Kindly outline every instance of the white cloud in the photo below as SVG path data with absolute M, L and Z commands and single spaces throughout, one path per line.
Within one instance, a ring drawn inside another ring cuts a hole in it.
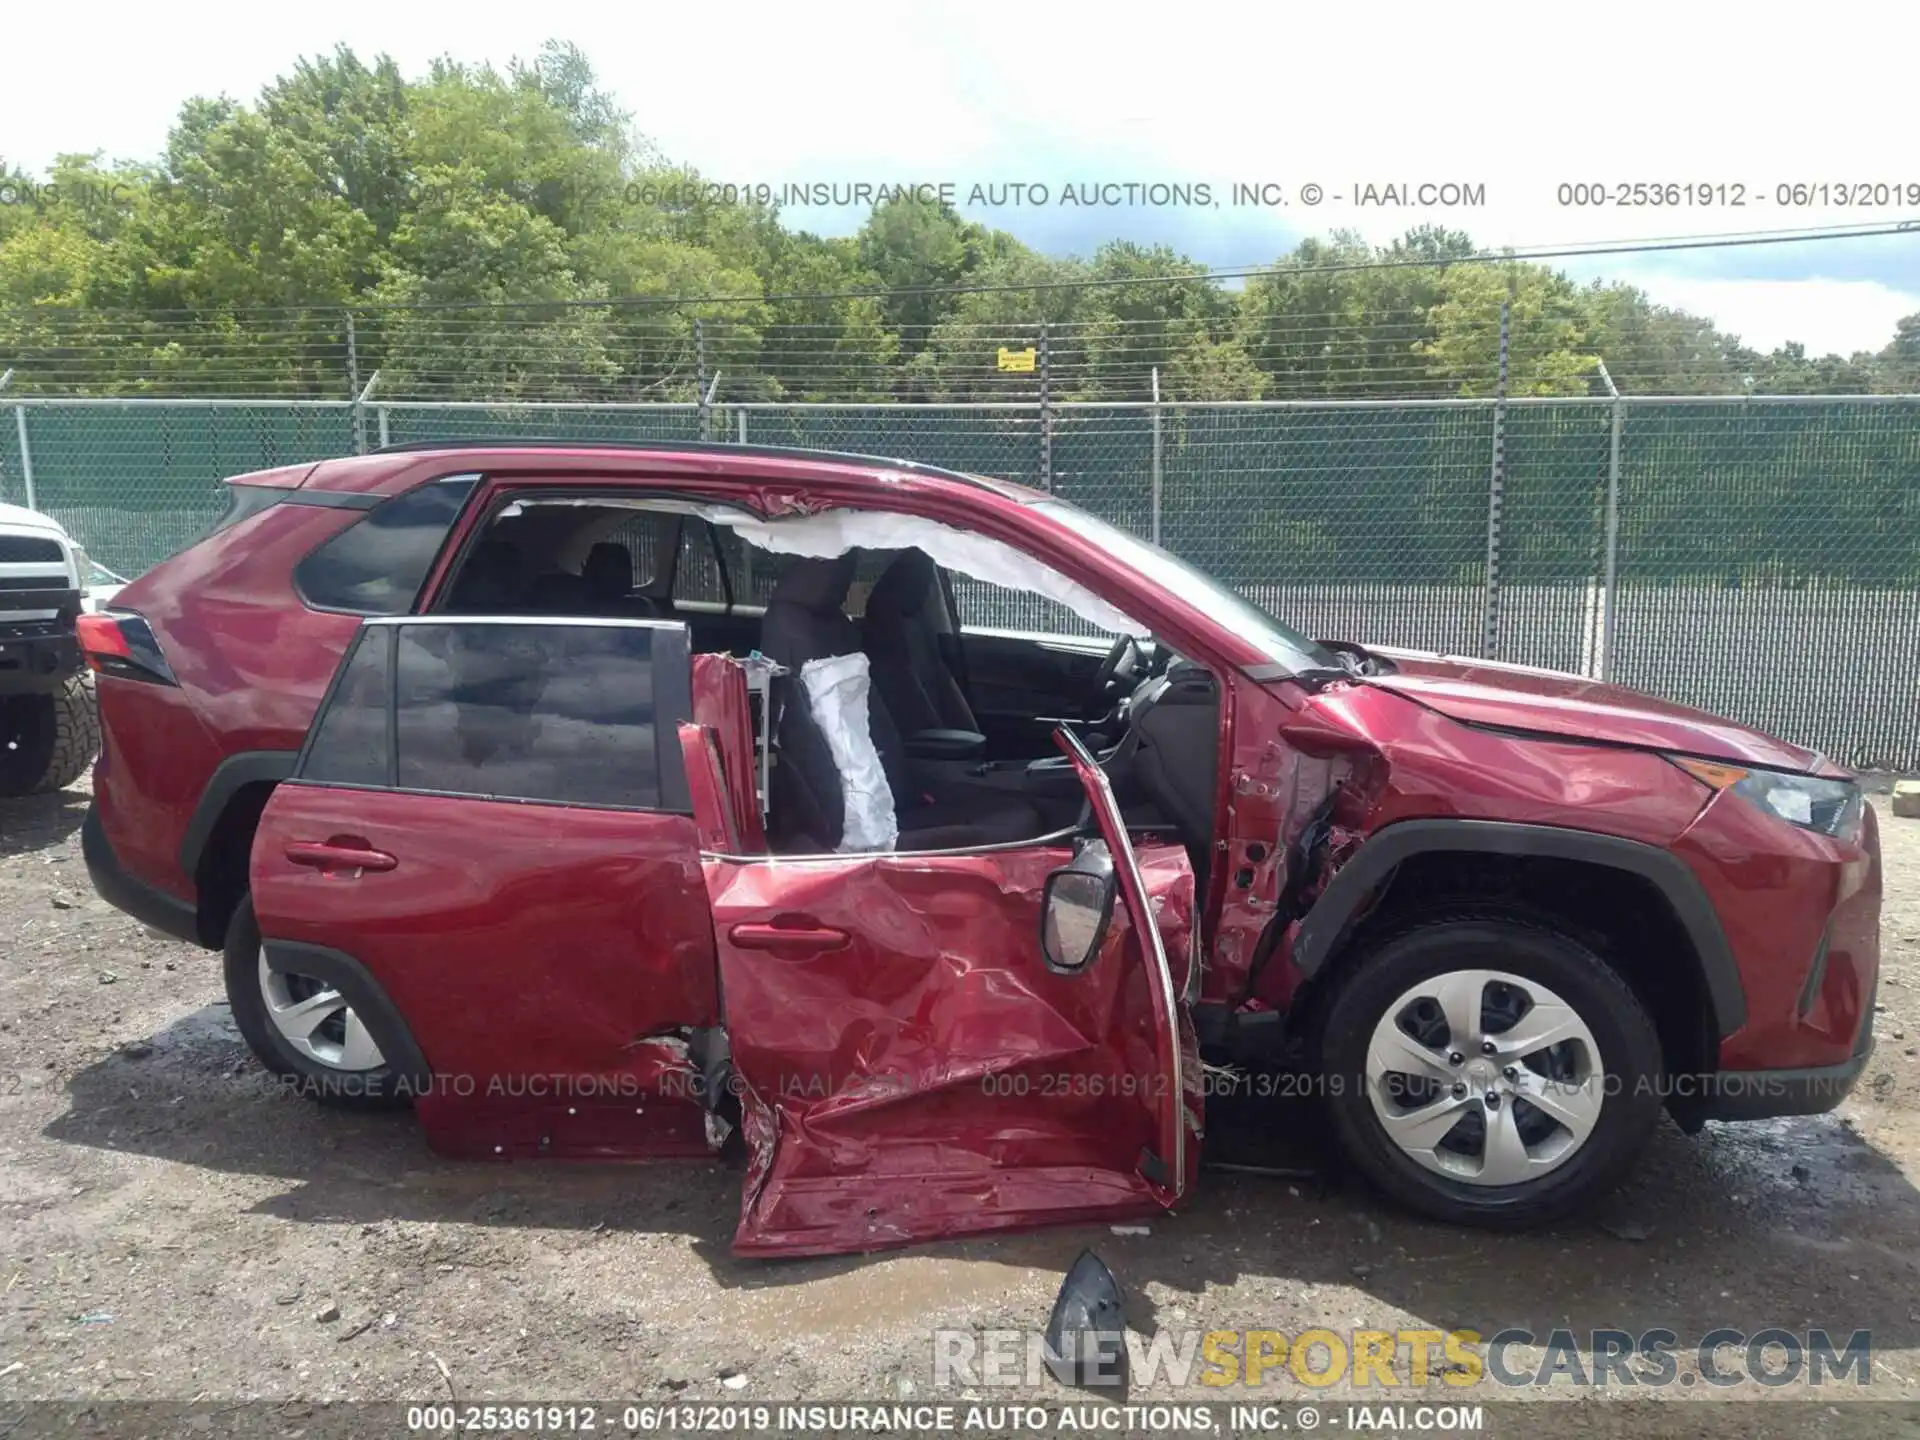
M 1810 278 L 1802 280 L 1746 280 L 1652 275 L 1635 281 L 1658 303 L 1714 317 L 1721 327 L 1740 336 L 1749 347 L 1765 351 L 1796 340 L 1814 354 L 1850 354 L 1857 350 L 1878 350 L 1892 338 L 1897 320 L 1920 311 L 1920 289 L 1902 291 L 1876 282 Z

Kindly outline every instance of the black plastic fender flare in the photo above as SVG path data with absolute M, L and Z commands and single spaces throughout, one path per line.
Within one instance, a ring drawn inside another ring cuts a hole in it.
M 1397 822 L 1371 835 L 1335 874 L 1301 922 L 1293 945 L 1292 960 L 1304 977 L 1315 975 L 1336 951 L 1368 896 L 1405 860 L 1427 851 L 1472 852 L 1565 859 L 1626 871 L 1650 881 L 1667 900 L 1694 947 L 1713 1012 L 1716 1032 L 1723 1039 L 1746 1024 L 1746 999 L 1738 968 L 1721 924 L 1696 876 L 1678 857 L 1658 847 L 1620 837 L 1543 825 L 1463 819 L 1424 819 Z
M 349 954 L 328 947 L 301 942 L 266 939 L 262 942 L 267 967 L 278 972 L 289 971 L 318 979 L 337 989 L 364 1022 L 392 1071 L 413 1096 L 430 1093 L 434 1076 L 404 1016 L 366 967 Z
M 255 750 L 235 752 L 223 759 L 210 774 L 180 842 L 179 861 L 182 870 L 189 878 L 196 873 L 207 843 L 231 799 L 244 787 L 261 782 L 278 783 L 292 774 L 299 756 L 298 750 Z

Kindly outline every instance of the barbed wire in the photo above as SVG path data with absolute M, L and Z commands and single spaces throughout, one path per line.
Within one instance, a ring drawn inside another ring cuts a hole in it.
M 770 322 L 742 306 L 733 313 L 579 311 L 519 301 L 480 311 L 370 313 L 357 307 L 218 316 L 39 309 L 0 311 L 0 371 L 13 370 L 11 392 L 23 395 L 116 395 L 352 399 L 372 381 L 384 399 L 813 401 L 1034 399 L 1143 400 L 1155 392 L 1174 400 L 1387 396 L 1413 398 L 1490 393 L 1497 378 L 1498 299 L 1468 314 L 1452 306 L 1357 317 L 1341 310 L 1263 315 L 1226 304 L 1210 315 L 990 321 L 950 319 L 906 332 L 849 321 Z M 1754 388 L 1757 357 L 1690 316 L 1641 316 L 1620 344 L 1529 316 L 1512 323 L 1509 350 L 1515 393 L 1597 394 L 1600 352 L 1617 387 L 1637 393 L 1740 393 Z M 1862 388 L 1860 376 L 1828 376 L 1826 384 Z

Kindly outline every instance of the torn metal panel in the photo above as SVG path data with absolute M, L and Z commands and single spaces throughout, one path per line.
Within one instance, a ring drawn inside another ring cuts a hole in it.
M 691 656 L 691 693 L 693 722 L 712 732 L 724 783 L 721 792 L 738 842 L 724 848 L 752 853 L 765 849 L 763 821 L 756 799 L 754 729 L 745 668 L 730 656 L 716 653 L 697 653 Z
M 1300 844 L 1317 816 L 1325 816 L 1332 798 L 1350 785 L 1367 756 L 1316 743 L 1318 720 L 1267 687 L 1231 681 L 1232 703 L 1220 872 L 1216 880 L 1219 907 L 1203 999 L 1237 1006 L 1252 997 L 1283 1008 L 1297 979 L 1283 959 L 1288 912 L 1312 880 L 1296 872 L 1315 859 Z

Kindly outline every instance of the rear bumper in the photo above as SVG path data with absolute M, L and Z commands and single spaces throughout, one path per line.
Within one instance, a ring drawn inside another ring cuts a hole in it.
M 81 656 L 77 640 L 70 626 L 63 629 L 56 625 L 0 624 L 0 695 L 50 692 L 81 669 Z
M 159 931 L 197 946 L 201 945 L 195 908 L 189 903 L 136 879 L 125 871 L 106 836 L 96 805 L 90 805 L 82 827 L 82 851 L 91 880 L 97 892 L 110 904 Z
M 1873 1053 L 1873 1038 L 1868 1034 L 1858 1052 L 1840 1065 L 1792 1070 L 1723 1071 L 1704 1078 L 1698 1113 L 1700 1119 L 1739 1121 L 1820 1114 L 1832 1110 L 1852 1091 Z

